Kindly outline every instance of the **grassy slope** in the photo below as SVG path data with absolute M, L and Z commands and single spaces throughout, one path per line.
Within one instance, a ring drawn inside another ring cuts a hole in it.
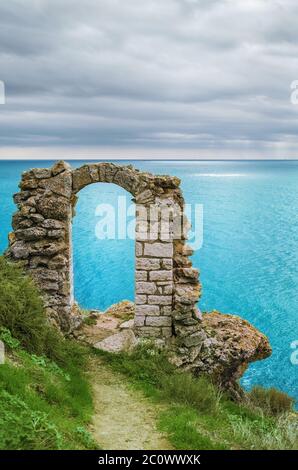
M 112 355 L 105 353 L 99 353 L 113 369 L 125 375 L 133 386 L 140 389 L 155 402 L 163 402 L 166 406 L 159 419 L 159 426 L 162 431 L 167 433 L 174 448 L 188 450 L 201 449 L 298 449 L 298 425 L 297 414 L 292 412 L 280 413 L 276 416 L 272 415 L 272 410 L 262 404 L 262 408 L 251 401 L 244 404 L 237 404 L 220 394 L 205 378 L 197 379 L 189 374 L 177 372 L 167 361 L 163 354 L 153 349 L 148 344 L 131 354 Z
M 97 447 L 87 429 L 93 410 L 90 386 L 82 370 L 83 355 L 81 350 L 80 361 L 71 359 L 62 367 L 42 356 L 37 356 L 29 353 L 17 346 L 9 349 L 5 364 L 0 366 L 0 449 L 84 449 Z M 9 335 L 5 332 L 6 340 Z M 13 341 L 9 340 L 9 344 Z
M 83 371 L 89 354 L 87 350 L 70 341 L 64 339 L 47 321 L 40 295 L 32 281 L 24 273 L 21 267 L 9 263 L 0 256 L 0 337 L 6 345 L 6 363 L 0 366 L 0 449 L 50 449 L 87 448 L 96 446 L 86 429 L 93 411 L 90 385 Z

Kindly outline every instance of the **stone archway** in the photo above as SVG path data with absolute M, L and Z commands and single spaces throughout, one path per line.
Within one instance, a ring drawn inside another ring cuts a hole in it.
M 92 163 L 73 170 L 67 163 L 59 161 L 50 168 L 44 169 L 37 168 L 23 173 L 19 192 L 13 196 L 19 210 L 13 216 L 13 231 L 9 236 L 9 248 L 7 254 L 12 260 L 21 260 L 41 289 L 49 317 L 62 331 L 67 332 L 71 329 L 73 316 L 71 226 L 78 192 L 88 185 L 99 182 L 112 183 L 119 185 L 131 194 L 136 204 L 136 233 L 135 254 L 136 258 L 135 287 L 135 331 L 140 336 L 166 339 L 175 336 L 180 338 L 182 347 L 191 348 L 202 342 L 199 325 L 200 320 L 196 306 L 201 293 L 197 270 L 193 268 L 189 257 L 193 252 L 186 244 L 187 233 L 186 220 L 183 214 L 184 200 L 179 186 L 180 182 L 179 178 L 168 176 L 158 176 L 139 171 L 130 165 L 124 166 L 111 163 Z M 167 221 L 162 219 L 167 213 Z

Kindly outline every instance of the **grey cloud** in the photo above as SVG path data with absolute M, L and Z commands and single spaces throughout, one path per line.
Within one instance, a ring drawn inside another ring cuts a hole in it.
M 0 146 L 104 146 L 160 148 L 169 147 L 219 150 L 223 148 L 252 148 L 257 152 L 279 143 L 293 146 L 296 141 L 298 109 L 290 103 L 290 83 L 298 77 L 297 60 L 298 47 L 297 34 L 298 6 L 295 0 L 248 0 L 244 2 L 240 0 L 146 0 L 84 0 L 12 0 L 0 3 L 0 79 L 6 83 L 6 105 L 0 107 Z

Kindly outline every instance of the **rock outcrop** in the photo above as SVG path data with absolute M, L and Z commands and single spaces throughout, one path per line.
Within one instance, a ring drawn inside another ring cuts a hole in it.
M 199 345 L 185 350 L 175 343 L 172 353 L 171 359 L 173 363 L 184 370 L 188 370 L 199 376 L 202 373 L 207 374 L 225 390 L 229 391 L 236 397 L 242 394 L 242 390 L 237 383 L 242 376 L 250 363 L 256 361 L 268 358 L 271 355 L 272 351 L 268 338 L 254 327 L 247 321 L 237 316 L 226 314 L 215 311 L 202 315 L 202 321 L 199 331 L 195 334 L 199 335 L 201 340 Z
M 268 339 L 248 322 L 237 316 L 224 314 L 216 311 L 202 315 L 202 321 L 199 328 L 193 334 L 192 338 L 200 338 L 199 345 L 195 339 L 188 349 L 183 346 L 177 337 L 172 338 L 171 342 L 167 345 L 171 362 L 182 370 L 190 371 L 196 375 L 205 374 L 209 375 L 222 389 L 226 390 L 236 398 L 241 397 L 243 392 L 239 385 L 239 381 L 249 364 L 249 363 L 269 357 L 271 353 L 271 349 Z M 93 312 L 88 318 L 94 319 L 92 326 L 84 323 L 74 332 L 75 336 L 99 349 L 111 352 L 131 351 L 138 343 L 135 334 L 135 329 L 132 319 L 126 320 L 133 317 L 135 308 L 132 302 L 124 301 L 110 307 L 106 312 Z

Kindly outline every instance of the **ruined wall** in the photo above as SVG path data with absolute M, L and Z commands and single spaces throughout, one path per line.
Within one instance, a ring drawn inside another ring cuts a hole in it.
M 22 261 L 41 289 L 49 317 L 61 330 L 67 332 L 71 329 L 74 316 L 72 292 L 71 231 L 71 224 L 78 192 L 87 185 L 99 182 L 115 183 L 131 193 L 136 204 L 136 236 L 135 253 L 136 257 L 135 290 L 135 330 L 138 335 L 164 339 L 174 337 L 178 338 L 182 353 L 186 350 L 197 350 L 202 341 L 202 334 L 196 304 L 200 295 L 200 285 L 198 281 L 198 271 L 192 267 L 189 257 L 193 252 L 186 244 L 188 226 L 186 221 L 181 225 L 184 204 L 179 178 L 167 176 L 157 176 L 139 171 L 131 166 L 124 166 L 107 163 L 88 164 L 73 170 L 67 163 L 61 161 L 48 169 L 34 169 L 23 173 L 19 192 L 13 196 L 19 210 L 14 214 L 12 223 L 13 231 L 9 236 L 9 248 L 6 254 L 13 260 Z M 170 217 L 164 217 L 168 210 Z

